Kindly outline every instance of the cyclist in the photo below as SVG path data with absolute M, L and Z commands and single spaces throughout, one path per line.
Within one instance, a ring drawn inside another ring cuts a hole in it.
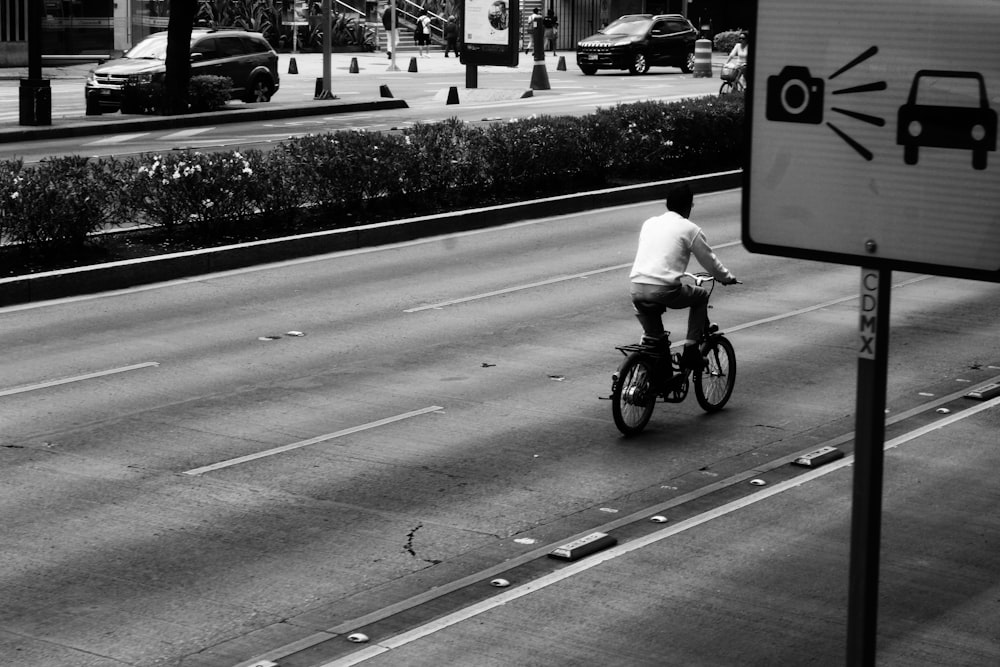
M 744 85 L 748 87 L 749 83 L 747 76 L 747 60 L 749 48 L 748 41 L 748 33 L 744 31 L 740 33 L 738 40 L 731 51 L 724 65 L 728 65 L 735 60 L 740 72 L 739 76 L 743 78 Z
M 687 183 L 669 189 L 666 199 L 666 213 L 645 220 L 641 228 L 636 256 L 630 273 L 630 293 L 636 316 L 643 328 L 642 345 L 658 345 L 667 343 L 661 316 L 667 308 L 676 309 L 690 308 L 684 352 L 686 362 L 697 368 L 701 358 L 696 344 L 708 322 L 708 305 L 709 293 L 706 289 L 681 282 L 681 275 L 685 273 L 692 253 L 705 270 L 725 286 L 738 282 L 732 273 L 719 261 L 700 227 L 689 220 L 693 204 L 693 194 Z

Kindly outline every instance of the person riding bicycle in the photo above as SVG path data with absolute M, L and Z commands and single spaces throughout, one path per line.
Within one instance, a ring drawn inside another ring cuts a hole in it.
M 666 213 L 648 219 L 643 223 L 639 236 L 638 248 L 630 274 L 630 294 L 636 316 L 643 328 L 642 345 L 659 345 L 668 343 L 661 317 L 667 308 L 676 309 L 690 308 L 684 353 L 686 361 L 694 367 L 702 360 L 696 344 L 708 323 L 708 306 L 709 292 L 703 288 L 681 282 L 681 276 L 686 272 L 692 253 L 706 271 L 722 284 L 727 285 L 739 282 L 732 273 L 719 261 L 700 227 L 689 220 L 693 204 L 693 194 L 687 183 L 669 189 L 666 199 Z
M 749 37 L 747 32 L 741 32 L 737 41 L 724 64 L 724 66 L 729 65 L 735 60 L 736 64 L 740 71 L 739 76 L 742 76 L 745 85 L 749 86 L 749 81 L 747 71 L 747 60 L 749 48 L 748 42 Z

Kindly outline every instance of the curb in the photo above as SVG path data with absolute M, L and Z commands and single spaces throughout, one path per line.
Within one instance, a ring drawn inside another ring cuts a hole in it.
M 672 184 L 688 182 L 696 194 L 735 188 L 742 186 L 742 169 L 711 174 L 553 197 L 529 201 L 407 219 L 185 252 L 0 279 L 0 307 L 96 293 L 286 260 L 496 226 L 536 217 L 571 213 L 662 198 Z
M 408 108 L 408 104 L 403 99 L 377 99 L 363 102 L 318 101 L 314 104 L 283 106 L 265 103 L 258 107 L 245 108 L 171 116 L 148 116 L 103 121 L 79 122 L 56 127 L 51 126 L 38 126 L 30 128 L 0 131 L 0 144 L 13 142 L 97 135 L 115 132 L 142 131 L 194 127 L 202 127 L 208 122 L 215 124 L 261 121 L 282 118 L 403 108 Z

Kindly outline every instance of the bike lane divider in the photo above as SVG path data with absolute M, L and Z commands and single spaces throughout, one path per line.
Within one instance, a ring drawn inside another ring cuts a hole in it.
M 159 362 L 145 362 L 137 364 L 110 369 L 64 378 L 42 382 L 34 384 L 4 390 L 0 390 L 0 397 L 13 395 L 94 379 L 159 366 Z
M 196 476 L 289 451 L 306 447 L 349 435 L 418 416 L 444 410 L 442 406 L 431 405 L 427 407 L 374 421 L 304 440 L 255 453 L 184 471 L 183 475 Z

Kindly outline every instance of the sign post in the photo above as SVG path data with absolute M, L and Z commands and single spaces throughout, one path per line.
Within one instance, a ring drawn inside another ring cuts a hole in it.
M 893 269 L 1000 282 L 1000 164 L 996 101 L 1000 97 L 1000 18 L 995 3 L 982 0 L 952 0 L 947 23 L 937 20 L 940 4 L 929 0 L 842 0 L 822 3 L 797 0 L 754 0 L 749 63 L 753 86 L 747 91 L 747 155 L 743 189 L 742 238 L 748 251 L 862 267 L 848 610 L 847 665 L 875 665 L 891 277 Z M 853 17 L 849 32 L 829 29 L 842 23 L 842 16 Z
M 461 26 L 462 38 L 460 56 L 460 62 L 466 66 L 466 88 L 475 88 L 477 84 L 476 66 L 491 65 L 516 67 L 518 63 L 517 27 L 520 23 L 519 5 L 516 1 L 498 0 L 463 0 L 461 15 Z
M 848 612 L 847 664 L 857 667 L 874 666 L 877 628 L 878 583 L 882 495 L 885 407 L 886 401 L 891 272 L 864 268 L 861 280 L 855 438 L 855 455 L 852 508 Z

